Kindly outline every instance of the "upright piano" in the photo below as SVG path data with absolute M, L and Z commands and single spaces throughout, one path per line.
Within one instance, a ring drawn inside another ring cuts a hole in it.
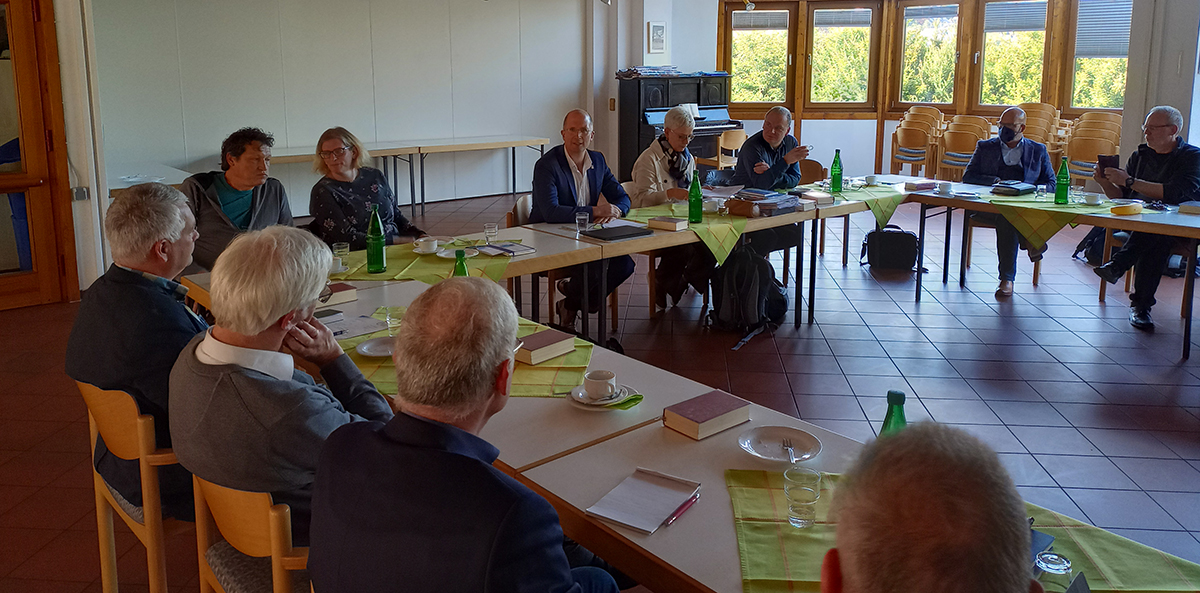
M 731 119 L 728 111 L 730 92 L 728 75 L 714 76 L 649 77 L 618 80 L 620 109 L 618 116 L 619 148 L 618 180 L 629 181 L 634 163 L 640 155 L 663 130 L 663 121 L 667 111 L 678 104 L 697 103 L 699 112 L 689 149 L 696 158 L 713 157 L 719 150 L 719 137 L 724 131 L 743 128 L 740 121 Z

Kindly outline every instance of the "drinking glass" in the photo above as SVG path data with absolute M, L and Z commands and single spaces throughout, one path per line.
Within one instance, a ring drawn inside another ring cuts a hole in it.
M 1048 186 L 1044 184 L 1036 186 L 1036 190 L 1035 201 L 1045 201 L 1046 197 Z
M 331 245 L 334 257 L 341 257 L 345 262 L 345 258 L 350 252 L 350 244 L 347 242 L 336 242 Z
M 576 232 L 577 239 L 580 235 L 580 234 L 587 230 L 590 216 L 587 212 L 578 212 L 575 214 Z
M 484 231 L 486 243 L 490 245 L 494 242 L 498 235 L 498 223 L 484 223 Z
M 386 310 L 385 319 L 389 336 L 395 337 L 401 324 L 402 317 L 402 313 L 398 308 L 392 307 L 387 307 Z
M 784 490 L 788 505 L 788 522 L 795 528 L 803 529 L 811 527 L 816 521 L 816 505 L 820 497 L 820 491 L 821 473 L 810 468 L 797 466 L 793 466 L 784 472 Z

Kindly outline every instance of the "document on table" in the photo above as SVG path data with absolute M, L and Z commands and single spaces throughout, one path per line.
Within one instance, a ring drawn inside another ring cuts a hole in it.
M 720 186 L 701 189 L 702 197 L 707 198 L 714 198 L 727 199 L 732 197 L 738 192 L 742 190 L 745 186 L 743 185 L 736 185 L 732 186 Z
M 638 467 L 634 473 L 586 510 L 587 514 L 628 527 L 647 534 L 652 534 L 670 517 L 700 490 L 701 483 Z
M 615 228 L 624 227 L 647 228 L 646 224 L 630 220 L 617 218 L 599 225 L 589 225 L 589 229 L 598 228 Z M 577 230 L 574 226 L 561 226 L 563 230 L 574 232 Z
M 327 326 L 334 334 L 335 338 L 339 340 L 351 338 L 387 329 L 387 322 L 367 316 L 359 316 L 347 318 L 341 321 L 329 323 Z

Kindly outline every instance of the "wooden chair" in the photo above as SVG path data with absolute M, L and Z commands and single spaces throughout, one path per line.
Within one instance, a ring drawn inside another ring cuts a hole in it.
M 1122 124 L 1123 119 L 1121 114 L 1104 111 L 1088 111 L 1080 115 L 1078 119 L 1080 121 L 1099 120 L 1112 122 L 1118 124 L 1118 126 Z
M 1026 135 L 1032 130 L 1036 130 L 1042 133 L 1042 135 L 1046 135 L 1052 128 L 1051 120 L 1035 116 L 1028 116 L 1026 119 Z
M 236 591 L 266 591 L 269 586 L 271 593 L 293 593 L 300 590 L 310 590 L 307 563 L 309 551 L 307 547 L 293 548 L 289 507 L 284 504 L 274 504 L 269 493 L 242 491 L 224 487 L 193 476 L 196 511 L 196 526 L 201 593 Z
M 747 138 L 746 131 L 740 130 L 728 130 L 722 133 L 719 140 L 718 154 L 713 158 L 696 158 L 697 165 L 703 165 L 718 169 L 734 168 L 737 162 L 737 153 Z
M 944 114 L 938 109 L 932 106 L 914 105 L 907 110 L 908 113 L 912 113 L 928 115 L 934 118 L 940 125 L 944 120 Z
M 532 206 L 532 194 L 526 194 L 519 197 L 512 210 L 506 214 L 506 228 L 512 228 L 528 224 Z M 556 283 L 567 276 L 564 269 L 557 269 L 535 275 L 530 279 L 534 282 L 540 282 L 540 277 L 545 276 L 548 282 L 548 299 L 549 309 L 548 316 L 554 321 L 556 298 Z M 618 329 L 619 321 L 619 308 L 618 291 L 613 291 L 608 298 L 610 309 L 611 327 L 614 332 Z M 515 283 L 510 278 L 508 284 L 510 295 L 514 293 Z M 654 303 L 652 294 L 651 303 L 652 309 Z M 534 319 L 533 321 L 540 322 L 540 320 Z
M 917 122 L 922 125 L 927 125 L 931 130 L 940 128 L 942 121 L 940 117 L 936 117 L 927 113 L 915 112 L 910 110 L 904 114 L 904 121 Z
M 828 169 L 824 167 L 817 161 L 810 159 L 800 161 L 801 176 L 800 185 L 808 184 L 823 180 L 828 176 Z M 843 244 L 842 263 L 843 267 L 848 266 L 848 242 L 850 214 L 840 216 L 843 222 Z M 825 252 L 826 218 L 821 218 L 819 224 L 820 230 L 818 253 L 823 256 Z M 786 260 L 784 277 L 786 277 Z M 785 251 L 785 260 L 788 255 Z
M 1072 182 L 1079 181 L 1085 183 L 1092 178 L 1098 155 L 1116 154 L 1116 144 L 1108 139 L 1098 138 L 1077 137 L 1073 135 L 1067 146 L 1066 152 L 1068 163 L 1068 169 Z
M 1022 103 L 1017 106 L 1025 111 L 1027 117 L 1037 117 L 1052 121 L 1058 119 L 1059 115 L 1059 110 L 1052 105 L 1044 103 Z
M 984 228 L 990 228 L 994 229 L 995 225 L 989 222 L 974 218 L 969 211 L 966 214 L 967 218 L 966 235 L 966 248 L 964 256 L 964 264 L 968 269 L 970 266 L 973 242 L 973 231 L 975 227 Z M 1040 279 L 1040 272 L 1041 260 L 1033 262 L 1032 285 L 1037 286 Z
M 1122 128 L 1121 123 L 1102 119 L 1091 119 L 1087 120 L 1077 120 L 1072 128 L 1074 132 L 1086 129 L 1100 129 L 1120 133 Z
M 936 178 L 951 181 L 961 181 L 964 172 L 975 150 L 977 139 L 974 135 L 968 132 L 948 130 L 942 136 L 939 143 L 939 151 Z
M 92 471 L 95 497 L 100 555 L 102 588 L 105 593 L 118 591 L 117 560 L 113 520 L 113 513 L 120 517 L 146 548 L 150 592 L 167 593 L 165 535 L 186 532 L 192 525 L 172 519 L 163 519 L 158 479 L 159 467 L 179 464 L 171 449 L 157 449 L 153 417 L 140 412 L 133 397 L 122 391 L 103 390 L 89 384 L 76 382 L 88 409 L 91 444 L 95 446 L 97 435 L 102 436 L 109 451 L 121 459 L 138 460 L 142 489 L 142 507 L 135 507 L 108 485 L 93 466 Z
M 962 123 L 974 123 L 985 129 L 985 137 L 990 136 L 990 132 L 992 125 L 988 119 L 982 116 L 973 115 L 959 114 L 960 115 L 955 115 L 952 121 Z
M 953 122 L 948 125 L 947 131 L 968 132 L 976 137 L 977 141 L 989 138 L 987 131 L 981 126 L 972 122 Z
M 930 136 L 925 130 L 902 125 L 893 132 L 893 144 L 891 168 L 891 174 L 898 174 L 904 164 L 909 164 L 912 176 L 919 176 L 922 168 L 928 169 L 930 160 L 929 140 Z
M 1120 136 L 1119 132 L 1101 128 L 1095 128 L 1089 127 L 1073 130 L 1071 138 L 1097 138 L 1107 140 L 1115 145 L 1119 145 Z

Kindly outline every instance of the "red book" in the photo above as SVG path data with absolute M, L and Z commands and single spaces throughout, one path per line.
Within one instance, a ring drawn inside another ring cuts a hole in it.
M 750 420 L 750 405 L 747 401 L 720 390 L 715 390 L 665 408 L 663 418 L 664 425 L 690 437 L 699 440 Z
M 520 339 L 523 344 L 516 354 L 516 360 L 529 365 L 536 365 L 548 360 L 571 352 L 575 350 L 574 336 L 556 330 L 548 328 Z

